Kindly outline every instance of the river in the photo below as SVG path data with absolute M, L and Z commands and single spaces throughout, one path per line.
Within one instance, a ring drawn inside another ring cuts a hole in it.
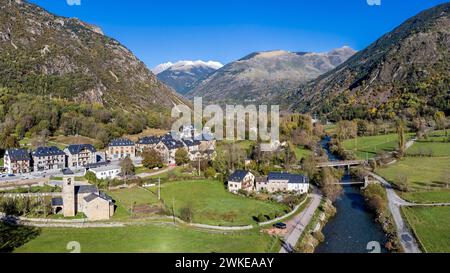
M 325 237 L 325 241 L 316 248 L 316 253 L 366 253 L 374 251 L 379 251 L 383 253 L 388 252 L 384 245 L 388 241 L 381 227 L 375 220 L 375 215 L 368 207 L 360 191 L 360 186 L 344 186 L 344 193 L 334 204 L 337 210 L 337 214 L 328 222 L 322 231 Z M 335 161 L 339 159 L 329 151 L 328 146 L 329 138 L 325 138 L 321 143 L 323 148 L 327 151 L 330 160 Z M 343 182 L 348 182 L 352 181 L 352 177 L 347 173 L 343 178 Z

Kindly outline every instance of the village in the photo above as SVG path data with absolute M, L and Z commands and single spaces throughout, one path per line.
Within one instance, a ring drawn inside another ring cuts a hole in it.
M 124 171 L 123 162 L 128 160 L 132 166 L 142 166 L 146 152 L 155 152 L 162 163 L 152 170 L 157 172 L 160 168 L 169 170 L 181 164 L 177 158 L 178 152 L 182 150 L 186 157 L 184 164 L 191 162 L 211 162 L 216 156 L 216 142 L 209 133 L 199 136 L 191 126 L 186 126 L 177 141 L 170 133 L 159 136 L 149 136 L 141 137 L 136 143 L 126 138 L 113 139 L 103 151 L 97 151 L 92 144 L 72 144 L 63 149 L 54 146 L 40 147 L 32 151 L 22 148 L 9 149 L 5 151 L 4 160 L 4 171 L 0 183 L 14 185 L 14 182 L 22 183 L 29 181 L 24 187 L 41 186 L 52 183 L 52 179 L 45 180 L 49 177 L 59 177 L 63 180 L 52 185 L 61 189 L 60 193 L 52 194 L 51 205 L 53 214 L 62 215 L 67 218 L 72 218 L 81 213 L 88 219 L 92 221 L 98 221 L 109 220 L 114 214 L 117 207 L 113 198 L 88 181 L 80 182 L 89 175 L 95 175 L 94 181 L 110 181 L 114 180 L 125 181 L 133 178 Z M 258 193 L 274 194 L 279 193 L 292 193 L 298 195 L 308 194 L 309 189 L 309 178 L 303 175 L 284 172 L 271 172 L 265 176 L 256 175 L 250 171 L 238 169 L 231 173 L 226 180 L 226 187 L 229 192 L 238 195 L 244 195 Z M 141 174 L 142 178 L 152 174 Z M 40 181 L 37 185 L 32 181 Z

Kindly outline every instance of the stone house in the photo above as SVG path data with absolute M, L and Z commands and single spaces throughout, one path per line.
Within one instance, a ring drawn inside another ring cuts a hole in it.
M 217 142 L 216 141 L 213 135 L 209 134 L 203 134 L 202 137 L 201 144 L 200 142 L 199 148 L 200 152 L 206 154 L 213 154 L 216 149 Z
M 31 170 L 31 159 L 30 154 L 27 150 L 23 149 L 9 149 L 5 151 L 4 160 L 4 167 L 6 170 L 8 174 L 18 174 L 29 173 Z
M 157 144 L 161 142 L 161 138 L 156 136 L 150 136 L 148 137 L 144 137 L 139 139 L 136 145 L 136 152 L 139 154 L 141 154 L 145 151 L 143 150 L 151 149 L 155 149 Z
M 303 175 L 286 173 L 282 173 L 270 172 L 267 178 L 267 181 L 261 180 L 256 182 L 256 187 L 257 191 L 265 190 L 270 193 L 281 192 L 294 192 L 303 194 L 309 192 L 309 179 Z
M 201 141 L 195 140 L 183 140 L 183 142 L 188 152 L 190 160 L 193 161 L 198 160 L 196 159 L 202 158 L 202 154 L 200 151 L 200 149 Z
M 133 160 L 136 156 L 136 146 L 134 142 L 128 139 L 114 139 L 108 144 L 107 151 L 107 159 L 110 160 L 119 160 L 127 158 L 125 157 L 129 157 Z
M 163 161 L 170 166 L 172 166 L 176 165 L 175 155 L 178 150 L 178 149 L 182 149 L 186 148 L 185 144 L 182 141 L 174 139 L 171 134 L 168 134 L 161 138 L 161 139 L 160 143 L 156 146 L 156 150 L 159 151 L 163 158 Z
M 114 214 L 115 206 L 112 198 L 100 191 L 99 191 L 97 187 L 92 185 L 75 185 L 75 178 L 72 172 L 66 170 L 63 179 L 63 184 L 62 197 L 57 197 L 52 199 L 52 206 L 55 213 L 58 213 L 62 211 L 65 217 L 75 217 L 79 212 L 84 213 L 89 220 L 109 220 Z
M 227 180 L 228 184 L 228 190 L 231 192 L 236 193 L 240 190 L 244 190 L 250 192 L 254 190 L 255 177 L 251 172 L 242 170 L 238 170 L 229 176 Z
M 40 147 L 35 150 L 32 154 L 33 169 L 35 172 L 39 172 L 51 170 L 61 170 L 65 168 L 66 164 L 66 154 L 61 150 L 54 146 L 49 147 Z
M 267 190 L 268 186 L 268 181 L 267 176 L 259 176 L 255 178 L 255 188 L 257 192 L 260 192 L 264 190 Z
M 96 150 L 93 145 L 89 144 L 77 144 L 73 145 L 70 145 L 63 150 L 67 156 L 67 166 L 70 168 L 82 168 L 88 166 L 89 164 L 93 164 L 97 162 Z

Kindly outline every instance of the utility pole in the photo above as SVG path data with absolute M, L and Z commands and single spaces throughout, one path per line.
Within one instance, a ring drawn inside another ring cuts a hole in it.
M 200 157 L 198 157 L 198 175 L 201 176 L 201 170 Z
M 158 199 L 160 202 L 161 199 L 160 191 L 161 192 L 160 178 L 158 178 Z
M 175 220 L 175 198 L 173 198 L 173 208 L 172 206 L 173 213 L 173 217 L 174 225 L 176 223 Z

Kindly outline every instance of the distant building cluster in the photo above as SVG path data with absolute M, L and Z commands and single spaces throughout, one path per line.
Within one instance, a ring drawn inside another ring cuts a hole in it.
M 62 150 L 54 146 L 46 147 L 40 147 L 31 152 L 26 149 L 7 149 L 4 156 L 4 167 L 9 174 L 23 174 L 33 172 L 41 172 L 53 170 L 61 170 L 67 168 L 81 168 L 97 162 L 97 157 L 96 150 L 91 144 L 77 144 L 68 146 L 63 150 Z
M 180 149 L 184 149 L 188 152 L 189 158 L 192 162 L 199 159 L 211 159 L 216 149 L 216 141 L 204 135 L 201 140 L 195 140 L 195 138 L 178 140 L 174 139 L 171 134 L 167 134 L 161 137 L 153 136 L 141 138 L 135 145 L 137 154 L 142 154 L 146 150 L 152 149 L 157 151 L 161 156 L 165 164 L 170 165 L 175 165 L 175 154 Z M 117 149 L 113 149 L 115 153 L 110 154 L 109 158 L 114 158 L 114 155 L 119 155 Z
M 40 147 L 33 151 L 25 149 L 9 149 L 5 152 L 4 159 L 4 167 L 8 174 L 24 174 L 34 172 L 42 172 L 55 170 L 88 168 L 97 175 L 98 179 L 115 178 L 120 172 L 120 167 L 103 164 L 99 164 L 98 154 L 93 145 L 87 144 L 75 144 L 67 146 L 63 151 L 56 146 L 44 147 Z M 200 140 L 189 139 L 175 140 L 170 133 L 163 136 L 149 136 L 139 139 L 137 143 L 125 138 L 115 139 L 110 142 L 106 148 L 105 161 L 115 161 L 122 160 L 128 157 L 133 160 L 138 158 L 145 150 L 152 149 L 156 150 L 160 155 L 166 165 L 175 165 L 175 154 L 180 149 L 185 149 L 189 156 L 189 160 L 194 161 L 200 159 L 211 159 L 214 154 L 217 142 L 210 137 L 204 137 Z
M 229 176 L 228 181 L 228 190 L 231 192 L 236 193 L 240 191 L 253 192 L 266 192 L 270 193 L 285 192 L 293 192 L 303 194 L 309 192 L 309 180 L 306 176 L 298 174 L 270 172 L 268 176 L 261 176 L 257 177 L 249 171 L 239 170 Z

